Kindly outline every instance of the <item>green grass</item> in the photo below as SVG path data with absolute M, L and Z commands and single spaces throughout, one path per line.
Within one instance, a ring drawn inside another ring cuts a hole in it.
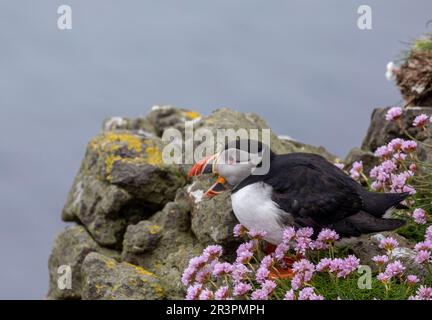
M 390 290 L 386 291 L 384 285 L 376 279 L 375 275 L 372 277 L 371 288 L 359 289 L 358 282 L 361 275 L 355 273 L 344 279 L 334 279 L 327 273 L 316 273 L 311 284 L 315 287 L 315 292 L 324 296 L 325 300 L 335 300 L 339 298 L 343 300 L 371 300 L 375 299 L 386 300 L 404 300 L 415 293 L 416 288 L 410 287 L 403 283 L 399 283 L 393 280 L 390 284 Z M 283 297 L 286 291 L 290 289 L 290 280 L 279 280 L 279 284 L 276 290 L 275 294 L 278 298 Z

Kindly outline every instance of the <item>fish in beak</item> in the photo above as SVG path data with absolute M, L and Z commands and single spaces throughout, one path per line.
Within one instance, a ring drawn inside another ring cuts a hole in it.
M 204 158 L 199 161 L 193 165 L 188 174 L 189 177 L 198 176 L 204 174 L 218 174 L 215 170 L 215 166 L 219 154 L 215 154 Z M 209 198 L 213 197 L 227 190 L 225 184 L 226 184 L 225 180 L 222 176 L 218 176 L 216 182 L 205 192 L 205 196 Z

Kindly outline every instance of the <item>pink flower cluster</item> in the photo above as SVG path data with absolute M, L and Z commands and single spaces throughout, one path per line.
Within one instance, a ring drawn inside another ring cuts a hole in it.
M 425 236 L 425 240 L 416 244 L 414 249 L 416 253 L 416 257 L 415 260 L 418 264 L 425 265 L 432 263 L 432 255 L 431 257 L 432 249 L 432 226 L 429 226 L 426 231 Z
M 352 273 L 357 270 L 358 266 L 359 266 L 360 260 L 354 256 L 352 255 L 345 258 L 337 258 L 333 259 L 327 258 L 321 259 L 316 268 L 317 271 L 324 272 L 328 272 L 334 275 L 339 278 L 345 278 Z
M 359 180 L 362 172 L 363 170 L 363 165 L 362 161 L 355 161 L 352 165 L 352 167 L 349 172 L 351 177 L 355 180 Z
M 381 158 L 382 162 L 378 165 L 371 169 L 369 174 L 373 181 L 370 187 L 375 191 L 380 191 L 400 193 L 401 192 L 408 192 L 413 194 L 417 191 L 410 185 L 410 181 L 414 174 L 416 168 L 414 163 L 406 171 L 404 162 L 409 154 L 416 150 L 417 146 L 417 142 L 410 140 L 404 140 L 399 138 L 395 138 L 386 145 L 376 149 L 375 156 Z
M 402 108 L 398 107 L 393 107 L 389 109 L 385 117 L 387 121 L 394 121 L 400 118 L 402 114 Z
M 416 291 L 416 295 L 415 296 L 411 296 L 410 295 L 409 300 L 432 300 L 432 288 L 423 286 L 419 286 L 421 287 Z
M 315 289 L 311 287 L 306 287 L 299 291 L 298 295 L 296 295 L 295 291 L 292 289 L 287 292 L 284 298 L 284 300 L 324 300 L 324 296 L 315 293 Z
M 421 224 L 423 225 L 427 223 L 427 217 L 426 212 L 424 209 L 420 208 L 416 208 L 413 212 L 412 217 L 417 224 Z
M 421 114 L 417 116 L 416 116 L 412 124 L 414 127 L 418 127 L 421 128 L 426 126 L 428 122 L 432 122 L 432 117 L 430 117 L 425 114 Z

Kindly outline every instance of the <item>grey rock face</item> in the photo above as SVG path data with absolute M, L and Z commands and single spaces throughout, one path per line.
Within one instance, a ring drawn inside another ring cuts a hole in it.
M 92 235 L 99 244 L 106 246 L 117 247 L 121 245 L 123 234 L 127 225 L 132 222 L 136 222 L 149 216 L 174 198 L 177 189 L 186 183 L 185 177 L 178 167 L 171 165 L 163 165 L 161 155 L 163 145 L 160 139 L 156 137 L 146 137 L 127 131 L 110 131 L 97 136 L 89 144 L 79 172 L 75 179 L 63 210 L 62 216 L 65 221 L 77 220 L 82 223 Z
M 207 245 L 214 244 L 221 244 L 228 252 L 239 242 L 233 236 L 233 228 L 238 222 L 232 210 L 231 204 L 230 193 L 226 192 L 210 199 L 204 199 L 204 193 L 214 182 L 214 178 L 202 177 L 198 177 L 193 184 L 187 187 L 187 191 L 189 194 L 192 206 L 191 217 L 191 225 L 192 231 L 200 242 Z
M 124 262 L 120 263 L 113 259 L 97 253 L 89 253 L 86 257 L 82 265 L 82 275 L 83 279 L 82 288 L 82 298 L 86 300 L 146 300 L 161 299 L 165 296 L 163 288 L 160 285 L 156 275 L 138 266 Z
M 200 119 L 201 115 L 194 111 L 186 109 L 182 109 L 176 108 L 172 106 L 166 105 L 160 106 L 154 106 L 148 116 L 148 120 L 153 126 L 156 130 L 158 136 L 162 136 L 164 130 L 170 128 L 174 128 L 181 131 L 184 131 L 185 125 L 185 121 L 196 121 Z
M 118 252 L 101 247 L 96 243 L 82 226 L 73 226 L 66 229 L 57 236 L 49 260 L 49 273 L 50 277 L 48 297 L 52 299 L 81 299 L 82 282 L 81 269 L 82 263 L 86 256 L 91 252 L 99 252 L 116 259 L 120 258 Z M 60 266 L 65 266 L 70 267 L 72 279 L 71 288 L 62 289 L 58 286 L 58 282 L 63 272 L 59 272 Z

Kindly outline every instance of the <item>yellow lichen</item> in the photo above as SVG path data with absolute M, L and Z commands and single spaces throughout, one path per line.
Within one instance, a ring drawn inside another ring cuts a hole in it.
M 187 119 L 191 120 L 199 118 L 201 116 L 198 112 L 192 111 L 184 111 L 184 115 L 185 115 Z
M 145 140 L 146 146 L 145 150 L 146 156 L 146 162 L 151 165 L 160 165 L 162 162 L 162 154 L 159 148 L 155 145 L 153 141 L 149 140 Z
M 98 284 L 95 285 L 96 291 L 96 293 L 99 295 L 101 292 L 101 288 L 102 290 L 103 286 L 104 285 Z
M 122 159 L 120 156 L 116 155 L 107 155 L 106 159 L 105 160 L 105 168 L 108 180 L 111 180 L 111 176 L 110 175 L 115 162 L 122 160 Z
M 126 262 L 127 266 L 128 265 L 137 271 L 139 274 L 152 277 L 155 278 L 157 278 L 157 276 L 153 273 L 139 266 Z
M 150 234 L 156 234 L 160 231 L 161 227 L 158 225 L 153 225 L 149 227 L 149 230 Z
M 106 261 L 106 266 L 111 269 L 115 267 L 116 266 L 116 262 L 114 260 L 110 259 L 111 260 Z

